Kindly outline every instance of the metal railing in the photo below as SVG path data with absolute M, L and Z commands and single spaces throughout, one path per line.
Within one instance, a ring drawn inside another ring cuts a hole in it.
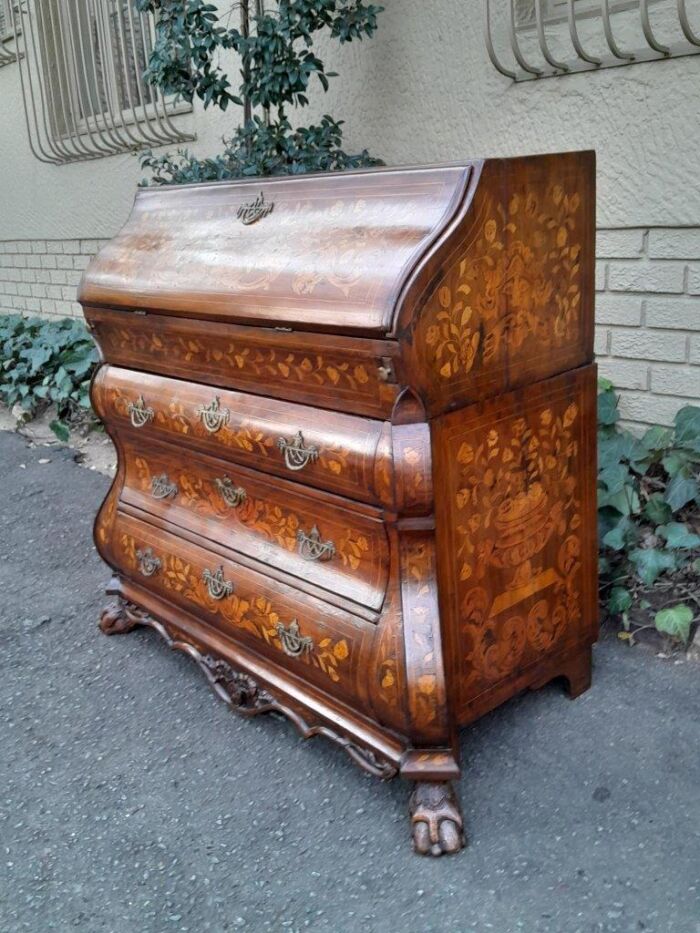
M 532 0 L 526 8 L 522 0 L 484 0 L 485 41 L 490 60 L 500 73 L 516 82 L 696 54 L 700 53 L 700 14 L 697 29 L 690 21 L 685 0 L 593 0 Z M 497 52 L 495 38 L 501 50 Z
M 11 17 L 10 0 L 0 0 L 0 67 L 16 61 L 16 55 L 10 44 L 13 38 Z
M 153 44 L 153 25 L 150 17 L 135 12 L 131 0 L 20 0 L 11 4 L 13 30 L 16 38 L 21 88 L 30 143 L 33 154 L 41 161 L 56 164 L 93 159 L 145 147 L 176 143 L 195 138 L 175 127 L 171 119 L 174 113 L 192 109 L 163 96 L 160 90 L 145 83 L 142 76 Z

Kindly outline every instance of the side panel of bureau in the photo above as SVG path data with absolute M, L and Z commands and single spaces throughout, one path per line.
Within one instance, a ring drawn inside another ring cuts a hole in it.
M 460 724 L 468 722 L 542 676 L 543 666 L 588 650 L 597 635 L 595 436 L 596 394 L 596 366 L 589 366 L 436 419 L 433 426 L 435 469 L 442 482 L 436 482 L 436 510 L 442 615 L 455 648 L 451 662 L 451 675 Z
M 481 173 L 472 200 L 466 204 L 460 226 L 442 253 L 440 270 L 427 281 L 420 295 L 413 288 L 414 302 L 403 303 L 399 330 L 406 363 L 426 403 L 430 417 L 590 363 L 593 358 L 595 227 L 595 156 L 591 151 L 511 160 L 489 160 Z

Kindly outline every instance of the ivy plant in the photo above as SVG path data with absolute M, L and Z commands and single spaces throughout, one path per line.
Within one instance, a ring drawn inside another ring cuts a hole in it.
M 52 403 L 56 405 L 57 416 L 49 426 L 61 440 L 68 441 L 70 423 L 88 420 L 90 411 L 89 382 L 98 358 L 97 349 L 82 321 L 67 318 L 54 321 L 38 318 L 24 318 L 19 315 L 0 316 L 0 400 L 9 407 L 18 404 L 29 419 Z
M 262 0 L 243 0 L 237 5 L 241 19 L 237 26 L 222 25 L 230 17 L 203 0 L 133 0 L 138 11 L 154 15 L 156 37 L 144 76 L 147 82 L 186 101 L 201 100 L 205 108 L 213 105 L 224 111 L 232 104 L 243 108 L 242 119 L 225 141 L 222 154 L 201 160 L 184 149 L 172 155 L 145 154 L 141 163 L 153 173 L 143 184 L 169 184 L 239 177 L 339 170 L 383 164 L 364 150 L 350 155 L 342 147 L 342 122 L 326 114 L 317 125 L 293 127 L 287 111 L 308 106 L 310 89 L 315 82 L 326 92 L 332 78 L 337 77 L 314 52 L 314 39 L 324 34 L 344 44 L 373 36 L 382 7 L 359 0 L 279 0 L 274 11 L 265 9 Z M 220 63 L 221 53 L 229 50 L 238 54 L 241 63 L 240 80 L 236 89 Z
M 652 625 L 671 639 L 688 642 L 692 623 L 700 608 L 700 483 L 700 408 L 687 405 L 678 411 L 672 428 L 652 427 L 639 437 L 619 427 L 618 400 L 610 382 L 601 379 L 598 400 L 598 508 L 601 590 L 608 612 L 621 620 L 625 639 L 633 640 L 635 632 Z

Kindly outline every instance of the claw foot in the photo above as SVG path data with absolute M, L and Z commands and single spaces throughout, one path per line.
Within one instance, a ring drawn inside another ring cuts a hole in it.
M 107 635 L 124 634 L 130 632 L 140 624 L 140 620 L 137 614 L 130 611 L 130 607 L 127 602 L 120 598 L 116 602 L 107 606 L 102 610 L 98 624 L 102 632 Z
M 463 820 L 458 800 L 450 782 L 438 783 L 418 782 L 412 794 L 409 802 L 414 850 L 419 854 L 437 856 L 458 852 L 465 844 L 463 829 Z

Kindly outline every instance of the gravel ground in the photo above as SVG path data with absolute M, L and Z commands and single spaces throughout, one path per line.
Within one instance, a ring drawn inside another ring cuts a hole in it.
M 95 627 L 107 573 L 91 544 L 91 520 L 110 481 L 73 463 L 70 451 L 28 447 L 16 434 L 0 433 L 0 850 L 0 932 L 79 929 L 94 933 L 167 933 L 171 931 L 367 931 L 371 933 L 490 930 L 500 933 L 699 933 L 700 795 L 700 667 L 661 661 L 643 648 L 629 650 L 614 640 L 603 640 L 595 650 L 594 688 L 572 704 L 555 685 L 513 700 L 463 734 L 464 776 L 460 785 L 471 847 L 459 856 L 429 861 L 412 855 L 408 843 L 407 786 L 397 781 L 384 785 L 363 775 L 339 750 L 320 740 L 302 744 L 290 726 L 269 718 L 243 722 L 213 697 L 196 667 L 146 630 L 107 639 Z

